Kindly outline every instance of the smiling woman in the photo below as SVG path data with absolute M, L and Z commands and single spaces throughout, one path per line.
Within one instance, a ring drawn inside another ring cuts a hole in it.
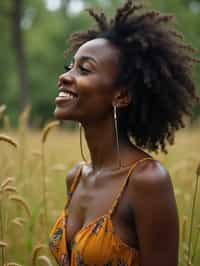
M 119 73 L 118 66 L 119 51 L 108 41 L 105 39 L 99 38 L 84 44 L 77 52 L 73 63 L 68 67 L 67 76 L 65 72 L 59 79 L 59 87 L 61 93 L 66 93 L 77 97 L 71 97 L 71 102 L 67 103 L 68 97 L 57 98 L 56 101 L 57 104 L 55 112 L 55 116 L 59 119 L 64 119 L 78 121 L 84 124 L 92 125 L 93 122 L 99 120 L 104 120 L 108 118 L 108 114 L 112 116 L 112 104 L 111 104 L 113 96 L 116 92 L 116 88 L 115 81 Z M 63 106 L 65 99 L 67 104 Z M 62 107 L 60 104 L 62 99 Z
M 195 85 L 191 78 L 192 64 L 200 61 L 192 56 L 194 49 L 182 41 L 182 35 L 174 30 L 171 23 L 173 16 L 167 16 L 155 11 L 143 11 L 143 5 L 135 4 L 132 0 L 127 0 L 123 6 L 117 10 L 115 17 L 108 21 L 104 13 L 98 13 L 93 10 L 89 10 L 89 14 L 97 21 L 97 28 L 82 32 L 73 34 L 71 40 L 71 49 L 75 54 L 71 65 L 66 67 L 66 72 L 60 75 L 58 82 L 59 92 L 56 101 L 55 118 L 63 120 L 72 120 L 81 123 L 84 130 L 91 157 L 91 162 L 79 162 L 67 175 L 68 200 L 64 210 L 54 226 L 50 235 L 50 248 L 59 265 L 67 266 L 106 266 L 110 265 L 115 266 L 123 265 L 132 266 L 178 266 L 178 251 L 179 225 L 175 199 L 170 176 L 161 163 L 150 156 L 144 149 L 166 152 L 166 143 L 173 144 L 175 130 L 184 126 L 183 119 L 184 115 L 190 115 L 192 106 L 198 99 L 195 93 Z

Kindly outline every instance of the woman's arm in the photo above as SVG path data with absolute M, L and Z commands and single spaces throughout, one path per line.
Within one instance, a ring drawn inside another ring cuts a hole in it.
M 132 202 L 134 203 L 134 207 L 137 231 L 139 241 L 140 255 L 140 260 L 141 266 L 177 266 L 178 264 L 179 227 L 178 217 L 176 203 L 170 176 L 168 174 L 158 161 L 148 161 L 139 166 L 137 172 L 135 172 L 131 178 L 132 198 Z

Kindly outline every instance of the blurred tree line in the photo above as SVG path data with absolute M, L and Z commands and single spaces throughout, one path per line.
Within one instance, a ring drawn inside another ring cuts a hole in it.
M 57 76 L 64 71 L 64 66 L 69 59 L 64 58 L 64 51 L 68 45 L 67 39 L 71 32 L 78 31 L 89 26 L 94 22 L 83 12 L 79 12 L 79 10 L 89 6 L 105 9 L 108 14 L 112 14 L 113 10 L 124 0 L 19 0 L 7 0 L 5 1 L 0 1 L 0 24 L 1 28 L 0 47 L 0 86 L 1 90 L 0 99 L 0 104 L 6 104 L 8 108 L 8 113 L 13 125 L 17 124 L 19 114 L 27 104 L 31 104 L 31 123 L 35 126 L 41 126 L 45 121 L 53 118 L 53 112 L 55 107 L 54 100 L 57 94 Z M 195 47 L 200 49 L 200 0 L 170 0 L 166 1 L 160 0 L 154 0 L 150 1 L 146 0 L 149 7 L 168 13 L 174 13 L 177 17 L 177 28 L 185 33 L 185 39 Z M 194 77 L 198 85 L 200 83 L 200 66 L 196 66 L 194 73 Z M 200 116 L 200 108 L 198 105 L 194 110 L 194 117 Z M 200 56 L 199 51 L 196 56 Z M 198 89 L 200 93 L 200 84 Z

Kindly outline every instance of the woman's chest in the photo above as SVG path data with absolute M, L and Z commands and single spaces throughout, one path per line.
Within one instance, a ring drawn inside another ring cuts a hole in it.
M 105 183 L 102 187 L 101 184 L 94 185 L 92 181 L 90 183 L 84 184 L 84 181 L 79 183 L 71 199 L 68 210 L 67 233 L 68 242 L 72 242 L 79 231 L 97 218 L 109 213 L 109 212 L 113 212 L 111 217 L 112 221 L 113 227 L 117 235 L 126 243 L 131 246 L 137 247 L 137 239 L 135 225 L 134 214 L 131 200 L 128 192 L 128 188 L 123 190 L 124 179 L 120 178 L 117 180 L 111 180 Z

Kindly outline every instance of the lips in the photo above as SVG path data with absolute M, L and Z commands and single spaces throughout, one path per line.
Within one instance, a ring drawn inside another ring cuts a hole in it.
M 78 97 L 77 93 L 76 93 L 73 91 L 66 89 L 61 88 L 59 91 L 59 93 L 57 97 L 56 98 L 56 104 L 59 104 L 64 103 L 68 101 L 71 101 L 77 98 Z
M 72 99 L 76 97 L 71 93 L 62 91 L 60 92 L 59 93 L 58 97 L 62 97 Z

